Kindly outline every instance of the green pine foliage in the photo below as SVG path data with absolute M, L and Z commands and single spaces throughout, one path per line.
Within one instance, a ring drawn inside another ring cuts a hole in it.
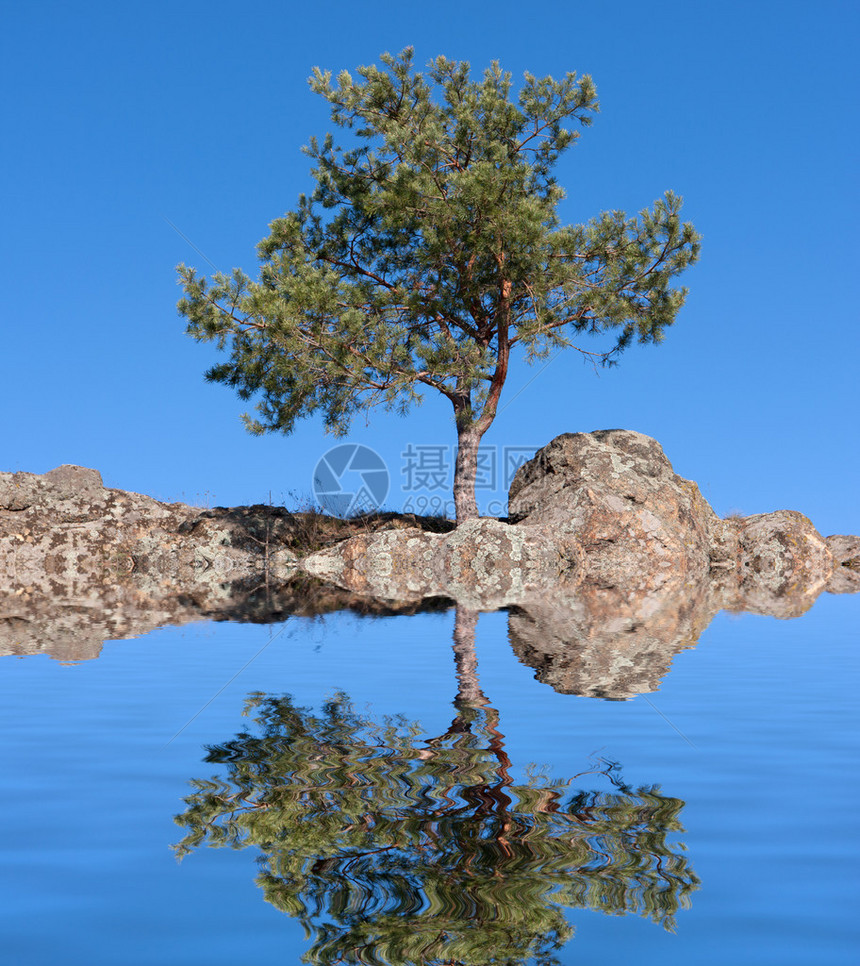
M 251 432 L 292 431 L 298 419 L 321 414 L 329 431 L 343 435 L 355 415 L 377 404 L 405 414 L 429 387 L 451 400 L 462 445 L 464 433 L 478 440 L 493 421 L 513 350 L 529 361 L 571 346 L 610 365 L 631 342 L 659 342 L 681 308 L 687 291 L 673 282 L 699 255 L 699 239 L 691 224 L 680 221 L 681 199 L 671 192 L 636 216 L 606 211 L 584 225 L 561 225 L 557 210 L 565 194 L 553 177 L 554 166 L 599 109 L 592 78 L 569 73 L 561 80 L 527 74 L 518 92 L 496 62 L 476 80 L 468 64 L 437 57 L 420 73 L 409 47 L 398 56 L 382 55 L 382 66 L 360 67 L 356 76 L 314 70 L 309 86 L 329 102 L 332 120 L 350 139 L 344 148 L 329 134 L 307 146 L 316 189 L 270 226 L 271 234 L 259 244 L 260 272 L 256 282 L 239 270 L 207 279 L 190 267 L 177 268 L 185 294 L 178 306 L 194 339 L 216 342 L 230 357 L 209 370 L 207 378 L 232 386 L 242 399 L 257 399 L 257 416 L 244 418 Z M 583 336 L 608 333 L 612 344 L 596 353 L 582 347 Z M 471 472 L 467 462 L 457 472 Z
M 682 802 L 653 787 L 627 787 L 611 762 L 587 774 L 609 786 L 606 790 L 577 789 L 573 779 L 552 779 L 532 767 L 525 782 L 514 780 L 494 708 L 458 704 L 458 715 L 447 734 L 427 740 L 417 724 L 400 717 L 378 722 L 356 712 L 346 695 L 336 694 L 319 713 L 295 706 L 289 697 L 256 694 L 247 703 L 256 727 L 208 750 L 206 761 L 222 765 L 222 776 L 193 780 L 185 811 L 175 818 L 186 834 L 174 848 L 180 859 L 201 847 L 249 848 L 257 852 L 260 871 L 257 882 L 269 903 L 303 923 L 310 945 L 303 961 L 318 964 L 455 964 L 514 966 L 528 961 L 550 966 L 573 932 L 564 909 L 589 909 L 612 915 L 636 914 L 671 930 L 678 910 L 688 907 L 699 882 L 680 842 Z

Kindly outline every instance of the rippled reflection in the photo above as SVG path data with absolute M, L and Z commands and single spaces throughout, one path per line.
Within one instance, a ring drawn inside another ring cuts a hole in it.
M 699 882 L 677 840 L 683 801 L 665 795 L 656 787 L 628 788 L 615 764 L 601 760 L 571 779 L 552 779 L 531 768 L 525 781 L 515 781 L 496 713 L 480 691 L 468 645 L 473 627 L 466 614 L 454 636 L 459 686 L 455 718 L 444 735 L 427 739 L 418 725 L 401 717 L 376 721 L 356 711 L 345 694 L 332 696 L 319 713 L 295 706 L 289 696 L 252 695 L 245 710 L 257 727 L 209 750 L 205 760 L 226 766 L 226 777 L 193 781 L 185 812 L 175 819 L 187 832 L 175 849 L 181 858 L 200 846 L 259 849 L 262 871 L 257 880 L 269 902 L 304 923 L 311 946 L 304 959 L 310 963 L 481 964 L 547 963 L 572 934 L 563 908 L 587 908 L 614 914 L 637 913 L 669 929 Z

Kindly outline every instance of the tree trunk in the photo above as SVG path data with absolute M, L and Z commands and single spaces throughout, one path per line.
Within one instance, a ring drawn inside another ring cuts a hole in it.
M 455 623 L 453 637 L 453 646 L 458 687 L 458 694 L 454 704 L 460 710 L 465 707 L 482 707 L 488 703 L 480 687 L 477 672 L 477 657 L 475 651 L 475 631 L 478 618 L 478 612 L 458 605 L 455 614 Z
M 495 418 L 500 395 L 507 376 L 509 357 L 509 339 L 511 282 L 504 277 L 504 257 L 501 253 L 497 258 L 500 272 L 500 307 L 495 321 L 498 343 L 496 365 L 481 413 L 476 417 L 472 408 L 472 394 L 476 379 L 467 377 L 458 379 L 456 391 L 451 397 L 454 408 L 458 437 L 458 445 L 454 478 L 454 497 L 457 525 L 479 516 L 475 493 L 478 451 L 481 440 Z M 489 342 L 489 338 L 483 344 L 485 349 Z
M 498 730 L 499 714 L 489 703 L 480 686 L 477 670 L 478 663 L 475 648 L 475 633 L 479 612 L 457 605 L 453 638 L 458 691 L 454 704 L 458 715 L 449 730 L 449 734 L 465 731 L 472 732 L 472 723 L 481 724 L 473 716 L 480 708 L 485 717 L 481 731 L 485 731 L 489 740 L 489 750 L 493 752 L 498 763 L 496 779 L 492 785 L 465 787 L 460 794 L 468 802 L 471 798 L 470 792 L 478 792 L 476 815 L 487 815 L 492 813 L 502 825 L 496 826 L 495 839 L 509 857 L 512 853 L 507 837 L 512 824 L 509 812 L 512 800 L 504 790 L 513 783 L 510 773 L 511 762 L 505 750 L 503 734 Z
M 454 485 L 453 489 L 457 524 L 479 516 L 475 492 L 478 451 L 482 435 L 472 426 L 462 430 L 458 424 L 458 446 L 454 472 Z

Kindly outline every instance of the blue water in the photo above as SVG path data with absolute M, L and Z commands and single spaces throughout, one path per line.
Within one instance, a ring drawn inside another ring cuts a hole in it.
M 2 754 L 0 806 L 2 881 L 2 955 L 13 964 L 225 964 L 299 961 L 310 945 L 301 923 L 268 904 L 256 883 L 258 850 L 198 847 L 179 864 L 170 848 L 183 836 L 173 818 L 183 811 L 190 780 L 218 774 L 224 767 L 202 761 L 207 747 L 254 728 L 242 711 L 249 692 L 291 696 L 295 704 L 318 710 L 337 689 L 348 693 L 356 710 L 376 720 L 399 713 L 419 723 L 427 736 L 441 735 L 451 724 L 457 690 L 451 646 L 454 612 L 370 620 L 343 613 L 267 626 L 209 623 L 162 629 L 141 639 L 107 642 L 99 659 L 66 666 L 44 656 L 0 659 Z M 557 954 L 561 963 L 653 962 L 672 963 L 853 964 L 860 958 L 860 921 L 856 915 L 860 859 L 856 804 L 860 797 L 860 648 L 860 596 L 824 597 L 797 621 L 720 614 L 692 649 L 677 655 L 658 692 L 622 702 L 557 694 L 517 661 L 508 643 L 506 613 L 480 615 L 476 645 L 481 688 L 496 710 L 514 780 L 523 780 L 529 762 L 564 780 L 604 761 L 615 762 L 629 787 L 658 785 L 664 795 L 683 800 L 682 832 L 672 835 L 700 881 L 689 908 L 678 910 L 674 933 L 639 915 L 607 915 L 589 908 L 566 911 L 576 933 Z

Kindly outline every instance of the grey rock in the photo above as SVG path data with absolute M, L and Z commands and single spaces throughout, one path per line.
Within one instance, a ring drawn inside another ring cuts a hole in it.
M 468 521 L 446 536 L 405 530 L 354 537 L 299 562 L 306 571 L 355 593 L 402 600 L 446 594 L 466 606 L 487 609 L 517 604 L 536 596 L 566 594 L 576 587 L 622 590 L 628 600 L 649 599 L 662 591 L 696 596 L 703 585 L 718 578 L 724 599 L 739 609 L 747 603 L 760 613 L 803 612 L 822 590 L 849 589 L 849 577 L 833 583 L 834 559 L 827 542 L 803 514 L 787 510 L 740 519 L 720 520 L 694 483 L 677 476 L 657 441 L 628 430 L 609 430 L 585 434 L 566 434 L 556 438 L 519 469 L 511 485 L 508 524 L 491 518 Z
M 658 442 L 639 433 L 623 430 L 610 430 L 591 433 L 565 434 L 556 438 L 519 469 L 509 491 L 509 519 L 524 526 L 542 524 L 551 527 L 554 533 L 579 542 L 585 558 L 585 580 L 608 586 L 636 587 L 637 592 L 650 593 L 679 575 L 694 584 L 710 571 L 712 533 L 720 534 L 718 557 L 723 560 L 732 551 L 723 548 L 722 525 L 695 485 L 676 475 Z
M 22 511 L 34 506 L 44 507 L 61 503 L 87 502 L 101 500 L 104 489 L 100 473 L 95 470 L 66 463 L 42 475 L 21 472 L 12 474 L 0 472 L 0 510 Z
M 514 527 L 493 518 L 469 520 L 448 534 L 425 533 L 417 529 L 393 530 L 357 536 L 301 559 L 300 566 L 305 572 L 356 593 L 385 599 L 407 601 L 425 597 L 448 596 L 465 605 L 488 609 L 501 608 L 550 585 L 558 588 L 575 587 L 581 578 L 582 558 L 581 547 L 574 541 L 569 547 L 546 527 Z
M 0 627 L 5 633 L 7 651 L 39 647 L 31 631 L 40 626 L 41 646 L 48 646 L 50 637 L 66 641 L 65 625 L 79 631 L 84 620 L 98 629 L 94 637 L 124 636 L 126 629 L 142 622 L 149 627 L 232 609 L 248 588 L 294 572 L 295 555 L 278 545 L 277 520 L 264 521 L 253 509 L 210 511 L 179 504 L 165 504 L 143 495 L 105 488 L 97 471 L 67 464 L 45 474 L 0 473 Z M 52 610 L 59 619 L 46 639 L 42 618 Z M 59 646 L 59 654 L 75 648 L 68 642 Z M 265 526 L 272 530 L 271 539 L 263 539 Z
M 860 536 L 844 535 L 832 535 L 826 538 L 826 543 L 833 559 L 833 572 L 826 589 L 831 593 L 851 593 L 860 591 Z
M 720 521 L 693 483 L 676 475 L 657 441 L 628 430 L 558 436 L 518 471 L 510 491 L 510 520 L 476 519 L 447 532 L 428 532 L 404 518 L 379 519 L 346 540 L 338 535 L 360 529 L 326 518 L 303 516 L 267 506 L 201 509 L 104 487 L 98 471 L 67 465 L 43 475 L 0 473 L 0 654 L 49 653 L 66 661 L 97 655 L 103 640 L 134 636 L 161 625 L 208 618 L 265 621 L 348 606 L 362 613 L 402 613 L 454 603 L 470 612 L 508 608 L 511 645 L 542 681 L 564 692 L 620 699 L 655 689 L 677 652 L 694 644 L 715 613 L 724 608 L 790 618 L 806 611 L 823 590 L 838 593 L 860 590 L 860 537 L 835 535 L 825 540 L 803 514 L 788 511 Z M 330 544 L 298 559 L 295 546 Z
M 825 540 L 805 516 L 795 511 L 778 511 L 744 518 L 738 529 L 739 555 L 738 563 L 744 583 L 752 584 L 776 597 L 797 594 L 816 595 L 825 589 L 833 570 L 833 557 Z

